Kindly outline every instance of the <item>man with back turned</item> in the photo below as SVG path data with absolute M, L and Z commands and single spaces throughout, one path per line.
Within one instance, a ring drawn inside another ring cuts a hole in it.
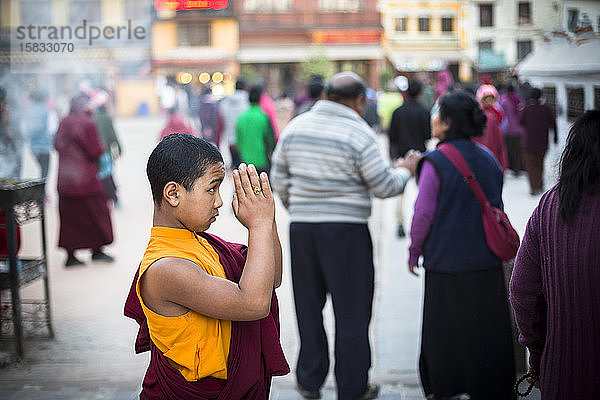
M 371 318 L 374 283 L 374 270 L 371 238 L 367 224 L 371 211 L 372 195 L 382 198 L 395 196 L 403 191 L 419 157 L 412 153 L 396 164 L 397 168 L 390 167 L 380 152 L 375 133 L 361 117 L 366 103 L 366 85 L 356 74 L 346 72 L 335 75 L 326 88 L 327 99 L 318 101 L 310 110 L 291 121 L 285 129 L 274 153 L 271 174 L 272 185 L 289 211 L 291 219 L 290 232 L 292 278 L 296 311 L 301 343 L 296 370 L 297 389 L 304 398 L 318 399 L 329 368 L 329 352 L 322 314 L 327 294 L 331 295 L 336 321 L 335 344 L 335 374 L 339 399 L 348 400 L 377 398 L 379 385 L 370 384 L 368 373 L 371 366 L 371 353 L 368 332 Z

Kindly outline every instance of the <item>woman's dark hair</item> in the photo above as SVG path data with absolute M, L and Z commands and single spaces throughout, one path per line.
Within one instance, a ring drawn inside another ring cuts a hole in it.
M 457 90 L 444 95 L 439 100 L 439 110 L 440 120 L 450 120 L 450 126 L 445 135 L 445 140 L 462 139 L 467 139 L 474 137 L 481 136 L 486 125 L 487 118 L 474 96 L 463 90 Z
M 146 170 L 152 192 L 154 203 L 159 206 L 161 205 L 164 186 L 171 181 L 181 184 L 186 190 L 190 190 L 194 182 L 205 173 L 208 166 L 218 163 L 223 163 L 223 158 L 215 146 L 204 140 L 184 133 L 176 133 L 167 136 L 156 146 L 149 157 Z
M 561 157 L 560 168 L 560 175 L 558 184 L 559 202 L 559 215 L 565 223 L 576 214 L 583 194 L 600 190 L 600 111 L 593 110 L 586 112 L 575 121 L 569 133 L 566 145 Z

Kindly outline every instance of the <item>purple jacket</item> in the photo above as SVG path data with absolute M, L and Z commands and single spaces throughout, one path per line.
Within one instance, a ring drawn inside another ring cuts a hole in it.
M 556 186 L 543 195 L 529 222 L 516 258 L 510 284 L 510 301 L 514 310 L 516 323 L 520 332 L 519 341 L 530 350 L 530 366 L 539 373 L 542 398 L 546 400 L 573 399 L 598 399 L 598 377 L 600 373 L 600 250 L 598 239 L 600 235 L 600 193 L 582 196 L 579 209 L 573 220 L 567 223 L 558 218 L 559 196 Z
M 504 111 L 504 118 L 502 126 L 503 128 L 503 134 L 506 136 L 522 136 L 525 130 L 520 123 L 520 121 L 522 110 L 525 105 L 524 100 L 517 94 L 513 92 L 509 92 L 502 95 L 500 99 L 500 104 Z
M 526 151 L 535 152 L 545 152 L 548 147 L 548 137 L 550 128 L 554 131 L 554 143 L 558 143 L 558 134 L 555 117 L 550 107 L 545 104 L 530 100 L 523 111 L 520 121 L 525 130 L 525 132 L 520 146 Z

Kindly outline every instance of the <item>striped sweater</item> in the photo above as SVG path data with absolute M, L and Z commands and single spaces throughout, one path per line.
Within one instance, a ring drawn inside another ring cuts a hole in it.
M 410 178 L 410 172 L 403 168 L 395 169 L 391 168 L 379 149 L 375 133 L 355 111 L 346 106 L 326 100 L 321 100 L 314 105 L 312 109 L 291 121 L 285 129 L 273 155 L 271 174 L 271 184 L 290 213 L 292 222 L 303 222 L 318 223 L 325 222 L 366 223 L 371 213 L 371 204 L 372 196 L 383 198 L 392 197 L 403 192 L 405 184 Z

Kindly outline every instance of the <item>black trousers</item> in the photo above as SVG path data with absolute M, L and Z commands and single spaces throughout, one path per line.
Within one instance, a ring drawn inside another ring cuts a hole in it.
M 322 312 L 328 292 L 331 296 L 335 317 L 335 374 L 339 400 L 354 400 L 366 392 L 368 381 L 368 371 L 371 366 L 371 353 L 369 339 L 369 326 L 371 318 L 374 286 L 374 271 L 371 236 L 366 224 L 338 223 L 292 223 L 290 227 L 291 261 L 295 305 L 300 337 L 300 349 L 296 371 L 298 383 L 306 389 L 317 390 L 322 386 L 329 369 L 329 355 L 327 338 L 323 323 Z

